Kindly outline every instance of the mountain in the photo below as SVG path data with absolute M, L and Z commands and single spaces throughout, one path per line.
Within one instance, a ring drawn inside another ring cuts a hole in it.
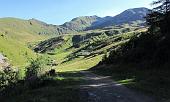
M 28 59 L 27 56 L 28 56 L 32 58 L 37 55 L 29 48 L 30 44 L 39 42 L 40 41 L 48 39 L 52 37 L 68 33 L 69 33 L 73 32 L 67 28 L 66 28 L 59 26 L 48 24 L 45 23 L 41 21 L 34 19 L 26 20 L 15 18 L 11 18 L 7 17 L 9 18 L 0 18 L 0 53 L 4 54 L 8 58 L 12 61 L 9 61 L 14 65 L 22 65 L 26 63 Z
M 124 23 L 131 23 L 131 22 L 139 20 L 144 22 L 144 18 L 143 17 L 148 13 L 148 9 L 146 8 L 136 8 L 132 9 L 129 9 L 113 17 L 109 16 L 103 17 L 103 18 L 96 16 L 88 16 L 78 17 L 73 19 L 69 22 L 67 22 L 62 25 L 54 25 L 43 22 L 36 19 L 32 19 L 26 20 L 15 18 L 0 18 L 0 52 L 6 56 L 10 59 L 11 59 L 12 64 L 16 65 L 20 65 L 26 62 L 28 58 L 24 56 L 26 55 L 32 57 L 36 55 L 29 47 L 33 44 L 43 40 L 46 40 L 50 38 L 65 34 L 72 34 L 77 33 L 77 31 L 91 30 L 94 29 L 102 28 L 114 25 L 120 25 Z M 45 44 L 45 45 L 49 45 L 51 44 L 46 43 Z M 55 42 L 53 43 L 57 43 L 59 42 Z M 114 29 L 113 32 L 115 32 L 115 31 Z M 116 32 L 120 32 L 118 31 L 116 31 Z
M 18 38 L 23 38 L 19 40 L 25 40 L 29 38 L 31 38 L 33 40 L 35 37 L 37 41 L 37 39 L 38 35 L 39 37 L 42 36 L 53 36 L 65 34 L 73 32 L 67 28 L 65 28 L 61 26 L 54 25 L 45 23 L 41 21 L 35 19 L 25 20 L 16 18 L 12 18 L 8 17 L 9 18 L 0 18 L 0 34 L 6 35 L 5 33 L 9 33 L 7 35 L 10 36 L 14 36 Z
M 48 34 L 55 35 L 59 35 L 66 34 L 74 32 L 73 31 L 69 29 L 62 26 L 49 24 L 46 23 L 38 20 L 36 19 L 31 19 L 27 21 L 30 21 L 30 24 L 33 23 L 38 25 L 43 29 L 47 31 L 41 33 L 41 32 L 38 34 Z
M 144 17 L 149 13 L 149 9 L 145 8 L 141 7 L 143 8 L 135 8 L 126 10 L 123 12 L 113 17 L 104 17 L 103 20 L 98 21 L 93 23 L 93 25 L 89 28 L 94 28 L 92 29 L 98 28 L 107 27 L 107 26 L 120 25 L 124 23 L 133 23 L 131 22 L 139 20 L 141 21 L 145 21 Z
M 128 23 L 133 21 L 140 20 L 144 21 L 146 19 L 143 17 L 147 16 L 145 15 L 149 13 L 149 9 L 145 8 L 135 8 L 133 9 L 129 9 L 114 17 L 113 18 L 113 23 L 116 24 Z
M 75 18 L 69 22 L 67 22 L 60 26 L 62 26 L 68 28 L 72 30 L 79 31 L 86 30 L 90 30 L 95 29 L 102 28 L 110 26 L 119 25 L 126 23 L 132 23 L 134 21 L 142 21 L 143 24 L 145 20 L 144 18 L 149 11 L 149 9 L 147 8 L 142 7 L 140 8 L 135 8 L 126 10 L 123 12 L 113 17 L 111 16 L 107 16 L 102 18 L 97 16 L 87 16 L 79 17 Z
M 94 22 L 101 20 L 101 18 L 97 16 L 81 16 L 83 17 L 78 17 L 73 19 L 69 22 L 67 22 L 60 26 L 62 26 L 68 28 L 72 30 L 79 31 L 85 30 L 86 28 L 91 26 Z

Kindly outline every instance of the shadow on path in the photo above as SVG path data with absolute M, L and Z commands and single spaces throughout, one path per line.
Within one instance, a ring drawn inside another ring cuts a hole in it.
M 86 82 L 82 85 L 80 86 L 81 92 L 81 102 L 156 102 L 155 100 L 150 97 L 140 94 L 129 89 L 122 85 L 118 84 L 112 80 L 111 80 L 109 76 L 107 77 L 100 76 L 92 73 L 88 71 L 85 71 L 81 72 L 84 76 Z

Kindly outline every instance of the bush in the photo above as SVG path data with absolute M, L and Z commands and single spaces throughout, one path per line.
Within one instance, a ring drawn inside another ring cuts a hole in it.
M 13 70 L 15 69 L 10 66 L 6 66 L 8 67 L 4 67 L 2 70 L 1 72 L 0 70 L 0 92 L 7 88 L 7 87 L 11 86 L 17 82 L 19 78 L 19 71 L 15 70 Z
M 26 67 L 25 78 L 27 80 L 31 79 L 31 78 L 40 76 L 43 72 L 43 67 L 45 66 L 45 62 L 42 57 L 39 57 L 35 59 L 31 59 L 30 61 L 30 65 Z
M 42 77 L 45 73 L 47 69 L 45 69 L 50 60 L 47 58 L 41 57 L 37 57 L 39 58 L 33 59 L 30 60 L 30 64 L 26 67 L 25 77 L 25 81 L 28 87 L 33 88 L 34 88 L 38 87 L 41 82 L 41 75 Z

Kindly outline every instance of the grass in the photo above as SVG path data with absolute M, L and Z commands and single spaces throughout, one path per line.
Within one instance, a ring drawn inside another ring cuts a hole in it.
M 96 65 L 101 61 L 102 57 L 102 55 L 100 55 L 93 57 L 85 58 L 85 56 L 80 57 L 76 57 L 69 61 L 65 61 L 67 60 L 69 55 L 70 55 L 74 52 L 78 50 L 79 50 L 79 48 L 75 49 L 77 48 L 71 48 L 72 46 L 72 36 L 70 35 L 66 35 L 65 37 L 64 35 L 65 42 L 66 43 L 62 44 L 63 45 L 59 47 L 54 50 L 54 55 L 48 55 L 53 59 L 55 59 L 58 64 L 58 66 L 56 66 L 56 68 L 57 72 L 61 72 L 76 71 L 86 70 Z
M 128 87 L 129 88 L 133 89 L 137 91 L 142 92 L 150 96 L 154 97 L 158 100 L 163 101 L 170 99 L 170 84 L 169 71 L 167 70 L 159 70 L 153 69 L 155 70 L 150 69 L 144 70 L 140 70 L 136 68 L 133 67 L 135 66 L 128 65 L 124 65 L 118 66 L 114 65 L 110 66 L 109 65 L 107 66 L 101 66 L 101 68 L 97 70 L 93 70 L 93 72 L 101 75 L 112 76 L 112 79 L 117 82 L 117 83 L 122 84 Z M 107 71 L 106 69 L 107 67 Z
M 97 36 L 98 37 L 94 36 L 93 38 L 97 38 L 97 40 L 101 40 L 102 42 L 109 41 L 109 43 L 105 46 L 101 48 L 97 49 L 94 52 L 95 47 L 97 47 L 104 43 L 101 43 L 97 44 L 91 48 L 92 52 L 93 53 L 98 53 L 98 55 L 94 55 L 94 54 L 91 57 L 85 58 L 86 56 L 83 55 L 78 57 L 78 56 L 75 55 L 79 52 L 81 52 L 81 49 L 88 49 L 88 46 L 87 48 L 85 47 L 89 45 L 85 42 L 82 42 L 82 43 L 80 48 L 75 48 L 71 46 L 73 45 L 72 38 L 74 36 L 70 35 L 64 36 L 65 42 L 63 45 L 55 49 L 54 53 L 51 57 L 57 61 L 58 65 L 56 68 L 56 70 L 60 72 L 73 71 L 88 70 L 88 69 L 93 67 L 99 63 L 102 59 L 102 55 L 103 56 L 101 53 L 106 50 L 111 49 L 116 46 L 119 46 L 124 43 L 128 41 L 129 38 L 135 36 L 135 33 L 133 32 L 129 32 L 131 33 L 125 33 L 121 35 L 121 34 L 109 37 L 103 38 L 105 37 L 101 37 L 101 38 Z M 120 41 L 115 41 L 113 42 L 111 41 L 117 37 L 121 37 L 124 38 L 124 39 Z M 67 60 L 70 55 L 74 59 Z M 89 40 L 90 42 L 92 38 L 90 38 Z M 103 33 L 100 35 L 103 36 Z M 93 41 L 94 43 L 96 42 L 94 41 Z M 77 53 L 74 53 L 75 52 Z
M 9 60 L 13 65 L 17 67 L 22 66 L 27 63 L 27 58 L 34 58 L 36 55 L 31 49 L 27 48 L 24 44 L 20 43 L 15 40 L 9 39 L 5 39 L 1 37 L 0 38 L 0 52 L 4 54 Z
M 75 35 L 65 35 L 64 38 L 65 42 L 61 46 L 56 48 L 53 52 L 48 52 L 52 54 L 42 54 L 42 55 L 50 58 L 55 60 L 59 64 L 55 68 L 58 73 L 56 76 L 50 77 L 50 80 L 43 80 L 43 84 L 42 84 L 37 87 L 32 89 L 28 88 L 21 84 L 15 88 L 10 90 L 16 91 L 17 93 L 12 95 L 8 97 L 0 97 L 0 100 L 4 102 L 55 102 L 53 101 L 62 102 L 79 102 L 79 90 L 77 86 L 82 82 L 82 75 L 78 72 L 83 70 L 87 70 L 97 65 L 102 59 L 103 55 L 101 54 L 96 55 L 87 57 L 83 56 L 76 57 L 76 55 L 73 55 L 74 58 L 68 61 L 66 61 L 69 55 L 81 49 L 85 48 L 89 43 L 83 42 L 80 48 L 73 48 L 72 45 L 73 45 L 72 38 Z M 30 44 L 34 45 L 43 40 L 53 37 L 57 33 L 53 30 L 57 30 L 52 27 L 48 28 L 48 27 L 42 25 L 41 22 L 35 21 L 30 21 L 12 18 L 5 18 L 0 20 L 0 35 L 4 35 L 0 37 L 0 53 L 2 53 L 6 56 L 13 65 L 22 69 L 21 76 L 24 76 L 24 68 L 29 58 L 36 58 L 37 55 L 32 50 L 28 48 L 29 43 Z M 88 42 L 93 43 L 101 42 L 100 44 L 95 46 L 95 48 L 107 40 L 109 40 L 107 46 L 100 48 L 95 51 L 101 52 L 105 50 L 110 49 L 115 46 L 121 45 L 123 43 L 127 40 L 122 41 L 112 42 L 112 38 L 103 33 L 106 30 L 96 30 L 95 32 L 101 32 L 101 34 L 97 36 L 93 36 L 92 38 L 88 39 Z M 125 78 L 118 79 L 117 82 L 127 85 L 134 84 L 134 83 L 138 86 L 143 86 L 136 84 L 136 77 L 126 77 L 127 74 L 115 74 L 114 78 L 124 77 Z M 131 33 L 116 35 L 115 37 L 121 37 L 127 39 L 135 35 L 132 31 Z M 83 32 L 78 35 L 84 35 L 88 34 L 87 32 Z M 39 33 L 44 33 L 44 35 L 39 35 Z M 50 66 L 46 67 L 47 68 Z
M 39 86 L 39 87 L 28 89 L 26 87 L 25 89 L 23 85 L 18 86 L 18 89 L 16 88 L 17 89 L 15 94 L 5 97 L 0 97 L 0 100 L 4 102 L 80 102 L 79 91 L 78 85 L 82 82 L 82 74 L 81 74 L 78 72 L 67 72 L 63 73 L 59 73 L 55 76 L 54 76 L 49 79 L 43 81 Z M 21 90 L 23 91 L 20 91 Z
M 0 18 L 0 53 L 7 55 L 7 56 L 11 61 L 10 60 L 11 64 L 12 64 L 18 67 L 18 66 L 22 66 L 26 64 L 26 62 L 27 58 L 23 55 L 28 52 L 28 56 L 34 59 L 35 53 L 29 49 L 28 48 L 29 44 L 33 44 L 36 42 L 44 41 L 45 40 L 54 37 L 59 36 L 60 32 L 55 29 L 59 28 L 58 26 L 48 25 L 42 22 L 38 21 L 34 19 L 29 20 L 25 20 L 16 18 L 12 18 L 8 17 L 10 18 Z M 70 32 L 71 34 L 71 31 Z
M 40 24 L 34 23 L 32 24 L 34 25 L 30 25 L 30 22 L 26 20 L 19 19 L 13 18 L 1 18 L 0 21 L 0 35 L 3 35 L 1 36 L 0 37 L 0 53 L 2 53 L 8 57 L 10 63 L 17 67 L 21 67 L 25 65 L 27 62 L 28 57 L 31 58 L 35 58 L 36 54 L 30 49 L 29 49 L 27 44 L 31 42 L 36 42 L 42 40 L 48 39 L 49 38 L 53 36 L 51 35 L 40 35 L 37 33 L 45 31 L 41 28 Z
M 97 57 L 87 58 L 77 58 L 71 61 L 61 64 L 57 66 L 56 70 L 60 72 L 75 71 L 88 70 L 90 68 L 95 66 L 101 61 L 102 57 L 103 56 L 95 56 Z

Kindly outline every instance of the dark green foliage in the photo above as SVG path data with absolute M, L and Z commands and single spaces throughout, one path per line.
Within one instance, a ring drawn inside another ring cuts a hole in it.
M 161 98 L 169 99 L 170 92 L 169 88 L 170 82 L 170 68 L 169 70 L 170 64 L 170 28 L 169 30 L 170 22 L 170 1 L 168 0 L 159 0 L 153 3 L 155 4 L 160 3 L 160 6 L 155 8 L 147 15 L 146 19 L 149 26 L 149 31 L 144 33 L 138 34 L 137 35 L 132 37 L 129 41 L 116 48 L 112 51 L 111 52 L 108 58 L 107 58 L 98 64 L 101 65 L 108 65 L 108 64 L 112 67 L 107 67 L 107 70 L 105 67 L 97 69 L 99 67 L 93 68 L 93 69 L 105 74 L 110 75 L 112 75 L 115 80 L 119 80 L 133 79 L 132 83 L 128 84 L 130 87 L 142 90 L 150 94 L 153 94 Z
M 26 67 L 25 78 L 26 80 L 30 80 L 31 78 L 35 78 L 39 77 L 45 73 L 45 70 L 48 70 L 44 68 L 50 63 L 50 62 L 49 58 L 44 57 L 40 56 L 40 57 L 35 58 L 37 59 L 30 59 L 29 63 L 31 63 Z
M 54 37 L 56 38 L 52 38 L 45 41 L 41 42 L 37 45 L 35 45 L 37 46 L 33 48 L 34 51 L 38 53 L 38 52 L 41 53 L 45 53 L 45 52 L 54 50 L 54 49 L 64 43 L 64 39 L 61 37 Z
M 9 91 L 14 94 L 0 96 L 0 100 L 3 102 L 41 102 L 79 102 L 80 98 L 79 97 L 79 89 L 74 87 L 74 85 L 80 84 L 80 77 L 82 77 L 82 75 L 78 73 L 72 72 L 68 72 L 70 73 L 60 73 L 57 75 L 50 76 L 46 75 L 44 75 L 41 77 L 39 77 L 36 83 L 37 86 L 31 87 L 27 84 L 26 80 L 19 80 L 13 89 L 7 91 L 9 92 Z M 60 76 L 64 79 L 58 79 L 58 78 Z
M 55 69 L 53 69 L 49 70 L 49 71 L 45 73 L 45 77 L 47 75 L 48 76 L 52 76 L 56 75 L 56 73 Z
M 28 86 L 30 88 L 34 88 L 39 87 L 40 81 L 40 79 L 39 79 L 43 74 L 43 70 L 42 70 L 44 66 L 43 63 L 42 59 L 40 58 L 36 58 L 38 59 L 33 60 L 35 59 L 31 59 L 30 61 L 30 65 L 26 67 L 25 78 L 26 86 Z
M 110 31 L 105 31 L 106 35 L 111 36 L 118 34 L 120 34 L 119 30 L 108 30 Z
M 170 0 L 159 0 L 155 1 L 151 4 L 156 5 L 161 4 L 152 10 L 154 10 L 159 12 L 165 14 L 170 11 Z
M 133 37 L 130 41 L 124 44 L 116 49 L 112 51 L 111 50 L 110 56 L 100 63 L 101 66 L 95 68 L 94 66 L 93 70 L 105 75 L 114 77 L 113 78 L 113 79 L 127 86 L 131 88 L 137 89 L 141 91 L 151 95 L 155 95 L 158 98 L 162 99 L 162 98 L 166 99 L 170 99 L 170 79 L 170 68 L 169 70 L 170 64 L 170 43 L 169 38 L 162 37 L 162 35 L 152 34 L 147 33 L 143 33 L 139 36 Z M 127 83 L 122 83 L 121 82 L 128 79 L 132 79 L 133 80 Z M 162 102 L 164 101 L 159 101 Z
M 89 33 L 85 35 L 77 35 L 73 36 L 72 40 L 73 44 L 78 44 L 76 43 L 84 42 L 95 37 L 102 36 L 100 35 L 105 35 L 105 33 L 104 32 L 96 33 L 92 32 L 94 33 Z
M 107 50 L 104 50 L 103 53 L 104 54 L 102 58 L 102 61 L 106 60 L 108 56 L 107 54 Z
M 11 66 L 6 66 L 8 67 L 4 67 L 2 71 L 0 71 L 0 92 L 1 94 L 0 95 L 4 94 L 8 94 L 8 92 L 3 90 L 11 89 L 19 79 L 19 72 L 18 71 L 13 69 Z
M 132 63 L 136 63 L 140 64 L 144 63 L 146 64 L 142 67 L 149 68 L 155 68 L 165 64 L 169 63 L 170 59 L 169 52 L 170 52 L 169 47 L 170 47 L 170 43 L 167 38 L 165 39 L 164 40 L 161 36 L 147 33 L 143 33 L 139 36 L 137 36 L 131 39 L 131 40 L 115 50 L 111 52 L 109 58 L 104 61 L 104 63 L 112 64 L 113 63 L 120 63 L 125 64 Z
M 140 64 L 145 63 L 145 66 L 142 67 L 152 68 L 159 67 L 163 65 L 167 65 L 168 62 L 169 64 L 170 58 L 170 53 L 169 55 L 170 49 L 169 51 L 170 46 L 169 35 L 169 30 L 168 25 L 170 25 L 169 20 L 167 20 L 168 14 L 169 16 L 169 11 L 167 11 L 166 6 L 165 7 L 162 12 L 157 8 L 154 9 L 146 18 L 149 25 L 150 25 L 149 32 L 143 33 L 138 35 L 131 38 L 130 41 L 121 46 L 112 52 L 111 53 L 109 58 L 104 61 L 106 63 L 136 63 Z M 164 1 L 159 0 L 161 1 L 157 3 L 161 3 L 162 5 L 167 5 L 165 4 L 164 4 L 166 0 Z M 168 5 L 169 5 L 168 1 L 167 4 Z
M 25 79 L 28 79 L 32 77 L 38 77 L 39 74 L 42 66 L 41 67 L 41 63 L 40 59 L 33 60 L 33 58 L 30 62 L 30 65 L 26 68 Z
M 49 72 L 49 74 L 50 76 L 54 76 L 56 73 L 54 69 L 51 69 Z
M 130 32 L 130 28 L 125 28 L 120 32 L 125 33 Z
M 160 34 L 167 36 L 165 37 L 169 37 L 169 34 L 168 34 L 170 31 L 170 29 L 168 27 L 170 23 L 170 1 L 168 0 L 157 0 L 159 1 L 155 1 L 154 0 L 153 5 L 155 5 L 159 4 L 159 6 L 153 9 L 150 14 L 148 14 L 146 18 L 147 20 L 148 25 L 150 25 L 150 32 L 152 33 L 156 33 L 155 31 L 159 32 L 157 33 L 162 33 Z

